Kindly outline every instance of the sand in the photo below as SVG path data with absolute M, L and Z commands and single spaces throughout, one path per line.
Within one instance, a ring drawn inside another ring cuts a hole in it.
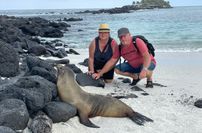
M 106 85 L 104 89 L 103 88 L 86 86 L 81 88 L 90 93 L 95 93 L 105 95 L 112 93 L 114 93 L 117 95 L 123 95 L 134 94 L 138 96 L 138 98 L 124 98 L 120 99 L 136 111 L 141 113 L 153 119 L 155 121 L 152 123 L 147 123 L 143 126 L 139 126 L 127 118 L 115 118 L 97 117 L 89 119 L 96 125 L 101 127 L 97 129 L 87 127 L 79 123 L 77 115 L 66 122 L 57 123 L 53 124 L 53 128 L 52 129 L 53 133 L 122 133 L 201 133 L 202 129 L 202 109 L 198 108 L 194 106 L 194 102 L 198 99 L 202 98 L 202 81 L 201 77 L 202 73 L 202 53 L 176 53 L 162 53 L 156 53 L 157 66 L 154 72 L 153 81 L 167 87 L 154 86 L 154 88 L 145 88 L 145 80 L 140 81 L 137 86 L 143 89 L 143 90 L 150 95 L 146 96 L 142 95 L 143 91 L 137 91 L 131 90 L 131 86 L 127 83 L 123 83 L 119 78 L 118 80 L 119 75 L 115 75 L 115 80 L 111 83 Z M 83 62 L 84 58 L 88 58 L 88 53 L 87 49 L 76 49 L 82 55 L 69 55 L 66 58 L 70 59 L 70 63 L 76 64 L 83 72 L 87 72 L 87 67 L 82 66 L 77 63 Z

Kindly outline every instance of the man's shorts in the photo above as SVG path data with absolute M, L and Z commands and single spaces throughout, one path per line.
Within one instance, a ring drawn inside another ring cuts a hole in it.
M 116 67 L 115 68 L 119 70 L 119 71 L 133 73 L 140 73 L 143 67 L 143 65 L 138 66 L 140 67 L 135 68 L 131 66 L 128 62 L 126 62 L 116 65 Z M 155 69 L 156 65 L 152 62 L 151 61 L 149 68 L 148 69 L 149 71 L 153 71 Z

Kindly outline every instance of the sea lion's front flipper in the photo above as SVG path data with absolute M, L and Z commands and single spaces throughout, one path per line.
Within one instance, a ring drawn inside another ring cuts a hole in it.
M 132 114 L 129 114 L 129 118 L 137 124 L 140 125 L 144 125 L 145 122 L 153 122 L 153 120 L 137 112 L 133 112 Z
M 79 117 L 80 123 L 88 127 L 96 128 L 100 128 L 100 127 L 94 124 L 89 120 L 88 116 L 85 115 L 80 113 L 79 111 Z

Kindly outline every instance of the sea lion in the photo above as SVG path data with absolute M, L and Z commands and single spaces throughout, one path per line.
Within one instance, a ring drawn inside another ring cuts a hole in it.
M 121 101 L 117 99 L 112 97 L 94 94 L 88 93 L 82 90 L 75 80 L 75 76 L 73 71 L 69 68 L 64 66 L 58 65 L 57 66 L 58 73 L 57 76 L 57 87 L 60 99 L 65 102 L 69 103 L 73 105 L 77 108 L 80 122 L 86 126 L 90 127 L 99 128 L 98 126 L 92 123 L 89 119 L 89 117 L 101 116 L 108 117 L 128 117 L 133 121 L 139 125 L 143 125 L 145 121 L 149 122 L 153 122 L 153 120 L 141 114 L 136 112 L 130 107 Z

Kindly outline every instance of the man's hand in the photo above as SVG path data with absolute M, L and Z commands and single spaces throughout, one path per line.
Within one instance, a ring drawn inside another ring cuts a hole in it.
M 100 73 L 94 73 L 93 75 L 92 73 L 92 77 L 97 80 L 98 79 L 102 76 Z

